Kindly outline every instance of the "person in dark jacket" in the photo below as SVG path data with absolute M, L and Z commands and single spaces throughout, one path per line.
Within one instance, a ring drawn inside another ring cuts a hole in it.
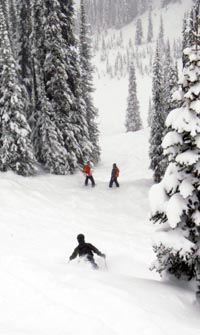
M 89 243 L 86 243 L 85 240 L 85 236 L 82 234 L 77 235 L 78 245 L 74 250 L 72 254 L 69 258 L 70 261 L 76 258 L 77 256 L 82 257 L 83 257 L 92 264 L 93 268 L 98 269 L 98 265 L 95 262 L 93 253 L 96 253 L 97 255 L 105 258 L 106 257 L 105 254 L 101 253 L 96 247 Z
M 113 182 L 115 183 L 118 188 L 119 186 L 119 184 L 117 179 L 119 175 L 119 169 L 116 164 L 115 162 L 113 165 L 113 167 L 111 173 L 111 177 L 109 185 L 110 188 L 112 188 Z

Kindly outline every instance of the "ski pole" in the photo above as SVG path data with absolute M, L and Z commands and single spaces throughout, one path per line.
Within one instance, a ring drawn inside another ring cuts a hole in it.
M 105 267 L 108 271 L 107 261 L 106 263 L 106 258 L 104 258 Z

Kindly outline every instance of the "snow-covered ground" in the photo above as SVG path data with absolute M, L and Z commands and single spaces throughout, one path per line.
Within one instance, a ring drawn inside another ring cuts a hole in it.
M 84 178 L 81 173 L 71 176 L 58 176 L 42 175 L 30 178 L 19 177 L 12 173 L 0 174 L 0 202 L 1 206 L 0 239 L 1 250 L 0 257 L 0 334 L 5 335 L 29 334 L 40 335 L 80 335 L 110 335 L 114 334 L 165 335 L 177 334 L 188 335 L 198 335 L 200 330 L 199 307 L 195 302 L 193 292 L 179 283 L 162 282 L 157 274 L 150 271 L 149 266 L 154 258 L 151 243 L 154 227 L 148 220 L 148 190 L 152 183 L 151 174 L 148 169 L 148 130 L 143 130 L 134 134 L 126 134 L 122 133 L 106 135 L 101 138 L 102 158 L 100 165 L 94 169 L 94 176 L 97 184 L 95 188 L 83 186 Z M 84 233 L 87 241 L 91 242 L 107 255 L 107 269 L 102 258 L 95 257 L 101 269 L 97 271 L 92 270 L 89 265 L 75 260 L 68 264 L 68 258 L 76 245 L 76 237 L 77 233 Z M 111 166 L 115 160 L 120 168 L 120 188 L 108 188 Z

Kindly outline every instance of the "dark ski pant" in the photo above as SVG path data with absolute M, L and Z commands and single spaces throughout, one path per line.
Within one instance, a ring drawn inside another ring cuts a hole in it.
M 89 263 L 90 262 L 93 268 L 94 269 L 98 269 L 99 268 L 97 264 L 95 262 L 94 258 L 92 256 L 88 255 L 87 254 L 86 259 Z
M 86 176 L 85 182 L 85 186 L 89 185 L 88 184 L 88 180 L 90 180 L 92 184 L 92 186 L 95 186 L 95 184 L 93 176 Z
M 113 182 L 116 184 L 116 187 L 119 187 L 119 182 L 118 184 L 117 178 L 111 178 L 109 185 L 110 188 L 112 188 Z

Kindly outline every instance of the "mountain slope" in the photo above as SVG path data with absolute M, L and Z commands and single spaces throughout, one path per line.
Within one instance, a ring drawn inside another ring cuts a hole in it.
M 164 37 L 165 41 L 169 40 L 171 45 L 172 55 L 175 59 L 175 55 L 181 57 L 183 19 L 184 15 L 191 8 L 192 0 L 185 1 L 181 1 L 170 5 L 162 9 L 155 9 L 152 11 L 153 33 L 153 43 L 147 44 L 148 13 L 147 12 L 141 16 L 144 37 L 142 45 L 137 47 L 135 45 L 135 40 L 136 22 L 138 17 L 128 25 L 119 30 L 111 29 L 106 32 L 102 32 L 100 36 L 94 38 L 94 43 L 96 43 L 94 59 L 95 73 L 95 84 L 96 92 L 94 96 L 96 106 L 98 107 L 100 116 L 99 120 L 101 133 L 105 131 L 106 135 L 114 130 L 116 133 L 125 131 L 124 123 L 127 104 L 128 88 L 128 65 L 131 60 L 135 62 L 136 69 L 137 89 L 140 106 L 140 111 L 144 127 L 147 127 L 147 120 L 149 104 L 149 100 L 152 95 L 152 67 L 156 43 L 159 34 L 161 17 L 163 18 Z M 122 66 L 119 60 L 119 54 L 122 59 Z M 182 65 L 179 58 L 179 64 L 180 70 Z

